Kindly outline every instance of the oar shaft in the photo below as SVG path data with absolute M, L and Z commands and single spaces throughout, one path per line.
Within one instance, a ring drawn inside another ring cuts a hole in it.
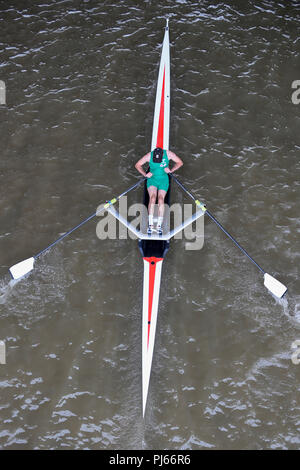
M 71 229 L 62 235 L 48 246 L 34 256 L 34 259 L 38 258 L 41 255 L 49 249 L 58 243 L 73 232 L 82 226 L 90 220 L 96 216 L 97 216 L 111 205 L 116 203 L 120 198 L 128 193 L 132 190 L 139 186 L 146 178 L 141 178 L 140 180 L 121 194 L 115 198 L 114 198 L 106 203 L 102 209 L 92 214 L 87 218 Z
M 264 275 L 266 273 L 265 272 L 261 266 L 251 257 L 248 253 L 237 241 L 222 225 L 211 213 L 209 210 L 205 209 L 205 212 L 216 224 L 233 242 L 248 258 Z M 203 206 L 203 204 L 199 203 L 191 192 L 171 173 L 170 174 L 172 177 L 176 182 L 183 190 L 187 194 L 195 201 L 197 205 Z
M 248 253 L 237 241 L 222 225 L 210 212 L 211 211 L 207 210 L 205 212 L 216 224 L 233 242 L 248 258 L 254 264 L 255 264 L 258 269 L 264 274 L 265 274 L 265 272 L 261 267 Z

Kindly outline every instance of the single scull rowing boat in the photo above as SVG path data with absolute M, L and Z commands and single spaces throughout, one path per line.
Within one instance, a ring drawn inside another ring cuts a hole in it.
M 206 208 L 204 204 L 197 200 L 194 195 L 172 174 L 171 177 L 188 196 L 192 198 L 196 205 L 196 212 L 181 224 L 170 231 L 164 230 L 163 235 L 148 235 L 144 230 L 137 230 L 135 226 L 127 221 L 114 207 L 120 198 L 143 183 L 145 178 L 141 179 L 131 187 L 118 196 L 104 203 L 101 208 L 74 227 L 62 235 L 52 243 L 34 256 L 12 266 L 9 270 L 13 279 L 20 279 L 32 270 L 35 262 L 42 254 L 89 221 L 107 210 L 132 232 L 139 239 L 139 247 L 143 257 L 144 269 L 143 300 L 142 331 L 142 390 L 143 416 L 145 412 L 151 371 L 157 319 L 162 265 L 164 257 L 169 247 L 170 239 L 179 232 L 202 216 L 206 213 L 210 218 L 234 243 L 263 274 L 265 287 L 276 297 L 281 298 L 287 290 L 286 286 L 267 273 L 263 269 L 247 252 L 237 241 Z M 170 67 L 168 19 L 167 19 L 162 49 L 159 70 L 155 105 L 152 138 L 151 150 L 157 147 L 169 150 L 170 98 Z M 149 201 L 147 189 L 145 183 L 144 192 L 144 203 L 146 207 Z M 170 186 L 165 199 L 166 206 L 170 201 Z

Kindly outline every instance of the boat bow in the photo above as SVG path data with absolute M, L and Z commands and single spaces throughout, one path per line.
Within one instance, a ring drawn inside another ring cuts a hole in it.
M 144 269 L 143 298 L 142 331 L 142 365 L 143 371 L 142 376 L 143 412 L 143 416 L 145 414 L 151 371 L 157 320 L 162 268 L 163 259 L 169 247 L 169 240 L 139 240 L 139 246 L 143 257 Z M 170 101 L 170 65 L 169 42 L 169 29 L 167 20 L 162 48 L 158 77 L 155 105 L 154 113 L 151 150 L 153 150 L 158 147 L 169 150 Z M 147 189 L 145 183 L 144 196 L 144 203 L 147 208 L 149 200 Z M 169 205 L 170 191 L 170 187 L 165 198 L 165 203 Z

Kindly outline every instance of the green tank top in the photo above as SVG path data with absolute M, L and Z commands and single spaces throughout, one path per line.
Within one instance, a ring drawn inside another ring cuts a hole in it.
M 169 161 L 166 150 L 163 150 L 163 156 L 162 161 L 161 163 L 157 163 L 153 162 L 153 151 L 151 151 L 151 155 L 149 164 L 150 168 L 150 172 L 152 173 L 155 178 L 160 178 L 166 176 L 168 175 L 164 171 L 166 167 L 169 167 Z

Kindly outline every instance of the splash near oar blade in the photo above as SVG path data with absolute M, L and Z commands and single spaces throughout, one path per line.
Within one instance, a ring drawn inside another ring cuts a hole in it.
M 286 293 L 287 289 L 288 288 L 279 281 L 267 273 L 265 273 L 264 276 L 264 284 L 267 289 L 273 294 L 277 297 L 280 298 Z
M 12 266 L 9 270 L 11 274 L 12 278 L 16 280 L 21 278 L 27 274 L 33 269 L 35 260 L 33 256 Z

